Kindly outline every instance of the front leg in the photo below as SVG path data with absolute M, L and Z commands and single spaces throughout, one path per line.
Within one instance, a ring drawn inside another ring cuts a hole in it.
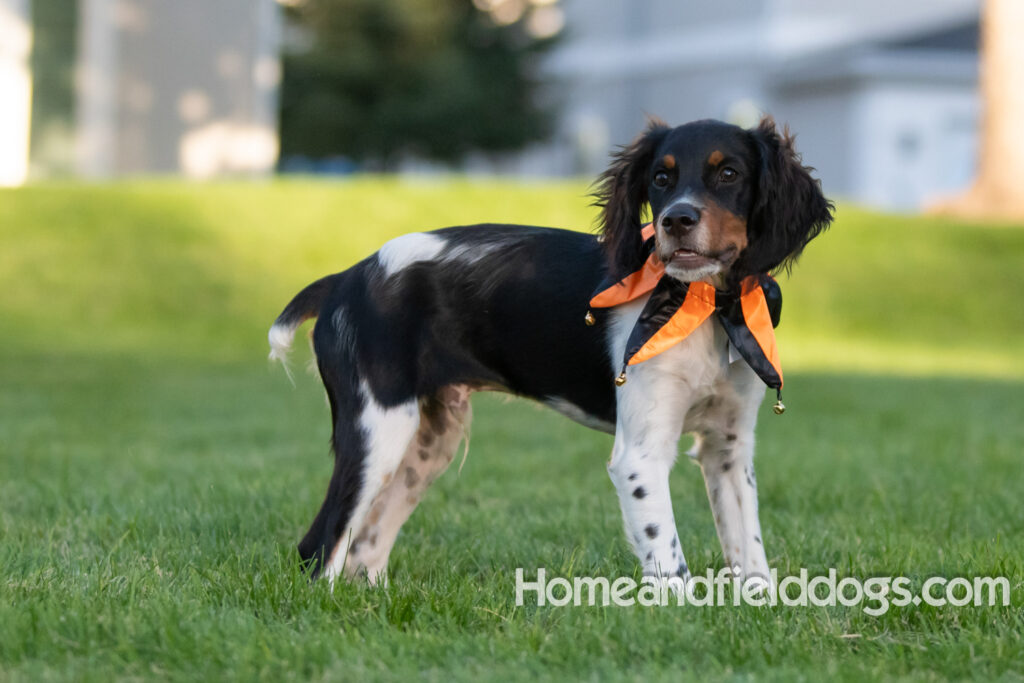
M 754 448 L 754 431 L 757 407 L 764 394 L 763 387 L 746 377 L 734 377 L 733 381 L 721 391 L 701 419 L 696 455 L 702 471 L 726 565 L 738 573 L 736 578 L 743 582 L 752 579 L 771 581 L 758 514 L 757 488 L 753 462 Z M 732 374 L 753 374 L 740 371 Z
M 631 368 L 629 381 L 617 391 L 618 408 L 615 440 L 608 471 L 617 491 L 624 519 L 627 537 L 648 576 L 689 578 L 689 571 L 677 534 L 669 488 L 669 474 L 678 453 L 678 442 L 690 395 L 685 384 L 667 373 L 660 373 L 655 359 L 640 367 Z
M 756 482 L 754 472 L 752 435 L 708 434 L 701 441 L 698 451 L 698 458 L 703 474 L 725 561 L 735 572 L 738 568 L 737 578 L 743 581 L 753 578 L 769 580 L 769 570 L 759 521 Z M 727 440 L 729 436 L 735 436 L 734 441 Z
M 624 519 L 627 538 L 640 561 L 646 576 L 689 578 L 688 567 L 679 543 L 672 507 L 668 478 L 675 454 L 674 448 L 642 443 L 630 444 L 628 440 L 617 436 L 608 470 L 617 491 Z

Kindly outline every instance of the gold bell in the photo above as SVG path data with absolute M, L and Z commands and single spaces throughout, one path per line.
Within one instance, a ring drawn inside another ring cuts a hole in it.
M 773 410 L 776 415 L 782 415 L 785 411 L 785 406 L 780 398 L 773 406 Z
M 615 382 L 616 386 L 621 386 L 625 384 L 627 380 L 625 370 L 623 370 L 617 378 L 616 376 Z
M 595 318 L 592 313 L 593 312 L 588 311 L 584 318 L 585 324 L 588 326 L 593 326 L 596 322 Z

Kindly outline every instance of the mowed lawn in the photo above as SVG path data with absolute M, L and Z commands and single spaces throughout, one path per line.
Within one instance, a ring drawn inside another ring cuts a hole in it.
M 296 290 L 323 274 L 343 269 L 402 232 L 485 221 L 523 222 L 589 229 L 593 218 L 584 183 L 528 184 L 366 179 L 342 183 L 294 182 L 212 185 L 154 182 L 91 187 L 54 185 L 0 193 L 0 680 L 240 679 L 245 680 L 442 680 L 917 679 L 1024 678 L 1024 228 L 870 214 L 843 206 L 833 229 L 811 245 L 793 276 L 781 278 L 785 299 L 779 341 L 787 376 L 785 416 L 775 417 L 765 401 L 756 457 L 765 545 L 779 574 L 837 569 L 841 577 L 910 576 L 918 587 L 927 576 L 1007 576 L 1012 586 L 1010 607 L 902 607 L 872 618 L 859 607 L 515 607 L 514 569 L 546 567 L 549 576 L 638 576 L 623 534 L 617 500 L 604 468 L 612 440 L 523 401 L 479 395 L 468 459 L 437 482 L 398 538 L 388 589 L 307 581 L 294 548 L 319 506 L 330 474 L 328 411 L 317 379 L 302 370 L 310 356 L 302 342 L 294 355 L 296 386 L 266 360 L 265 330 Z M 699 471 L 683 458 L 671 476 L 680 540 L 695 574 L 723 563 Z

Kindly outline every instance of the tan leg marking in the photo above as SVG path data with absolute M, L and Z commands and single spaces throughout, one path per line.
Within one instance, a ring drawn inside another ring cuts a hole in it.
M 420 426 L 415 437 L 409 446 L 394 476 L 388 475 L 386 483 L 374 500 L 364 525 L 355 536 L 346 559 L 345 572 L 350 577 L 365 574 L 372 585 L 384 580 L 389 556 L 402 524 L 407 520 L 433 481 L 444 472 L 453 460 L 460 442 L 467 437 L 471 418 L 470 387 L 460 385 L 445 387 L 434 397 L 420 401 Z

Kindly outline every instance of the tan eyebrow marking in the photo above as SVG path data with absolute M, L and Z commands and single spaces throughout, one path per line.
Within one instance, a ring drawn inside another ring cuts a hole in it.
M 673 169 L 676 165 L 676 161 L 675 157 L 671 154 L 667 154 L 662 158 L 663 165 L 668 169 Z
M 707 160 L 709 165 L 716 165 L 720 163 L 724 158 L 724 154 L 718 150 L 714 150 L 710 155 Z

